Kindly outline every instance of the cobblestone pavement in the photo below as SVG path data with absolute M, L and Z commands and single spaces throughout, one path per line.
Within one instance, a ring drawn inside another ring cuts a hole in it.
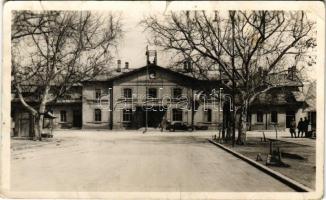
M 12 141 L 11 186 L 13 191 L 36 191 L 40 190 L 53 191 L 107 191 L 112 192 L 126 191 L 157 192 L 161 191 L 168 192 L 194 192 L 201 191 L 214 192 L 243 191 L 247 192 L 254 191 L 293 191 L 288 187 L 275 179 L 211 144 L 206 139 L 211 137 L 212 132 L 198 132 L 188 133 L 178 132 L 174 133 L 166 132 L 162 133 L 120 132 L 96 131 L 60 131 L 55 133 L 55 138 L 50 142 L 42 142 L 42 145 L 31 145 L 25 144 L 24 148 L 17 148 L 20 144 L 16 141 Z M 32 140 L 25 143 L 33 143 Z

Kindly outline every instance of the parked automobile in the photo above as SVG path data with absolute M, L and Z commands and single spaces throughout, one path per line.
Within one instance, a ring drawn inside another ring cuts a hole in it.
M 170 122 L 167 122 L 167 126 L 166 129 L 172 132 L 174 132 L 176 130 L 182 130 L 193 131 L 193 127 L 186 122 L 178 121 L 174 121 Z

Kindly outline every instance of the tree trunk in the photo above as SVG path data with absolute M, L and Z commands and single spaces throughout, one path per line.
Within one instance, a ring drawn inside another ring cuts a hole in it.
M 48 85 L 45 89 L 44 94 L 43 92 L 43 97 L 42 97 L 38 112 L 38 114 L 35 119 L 36 120 L 34 124 L 34 140 L 42 140 L 42 134 L 41 136 L 43 129 L 43 124 L 44 116 L 46 105 L 48 93 L 50 89 L 50 88 Z
M 40 141 L 42 140 L 42 136 L 41 136 L 43 129 L 43 124 L 45 108 L 46 107 L 44 102 L 42 103 L 41 104 L 39 108 L 39 113 L 35 116 L 34 129 L 34 138 L 32 139 L 36 140 L 40 140 Z
M 247 122 L 247 115 L 248 101 L 245 101 L 243 105 L 242 105 L 240 109 L 240 113 L 238 127 L 238 133 L 237 144 L 243 145 L 244 143 L 245 145 L 246 140 Z

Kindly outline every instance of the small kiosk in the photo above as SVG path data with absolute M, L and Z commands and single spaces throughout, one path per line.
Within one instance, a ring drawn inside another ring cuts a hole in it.
M 43 128 L 43 130 L 41 136 L 45 138 L 52 138 L 53 136 L 53 128 L 54 122 L 52 121 L 56 118 L 51 111 L 48 111 L 44 113 Z

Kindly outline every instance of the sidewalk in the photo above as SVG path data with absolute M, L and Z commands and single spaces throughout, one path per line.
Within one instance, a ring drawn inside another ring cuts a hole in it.
M 263 132 L 264 132 L 266 140 L 267 139 L 275 139 L 286 142 L 289 142 L 301 145 L 307 145 L 313 147 L 315 147 L 316 143 L 316 141 L 315 139 L 307 138 L 291 138 L 290 133 L 287 131 L 278 131 L 277 136 L 276 138 L 276 134 L 275 131 L 249 131 L 247 133 L 247 137 L 248 139 L 257 137 L 259 138 L 263 138 Z
M 289 168 L 284 167 L 266 166 L 312 189 L 316 188 L 315 187 L 316 165 L 316 140 L 308 138 L 291 138 L 289 133 L 285 131 L 280 131 L 282 132 L 278 132 L 277 142 L 273 142 L 273 150 L 277 150 L 278 147 L 282 152 L 296 156 L 301 158 L 301 159 L 285 157 L 282 158 L 282 161 L 290 166 Z M 268 141 L 264 142 L 263 137 L 263 131 L 247 131 L 247 140 L 245 145 L 237 145 L 233 147 L 228 143 L 222 144 L 227 147 L 253 160 L 256 160 L 258 153 L 262 159 L 259 163 L 265 165 L 266 163 L 267 157 L 270 152 L 270 143 L 267 139 L 276 139 L 275 131 L 264 131 L 266 140 Z

